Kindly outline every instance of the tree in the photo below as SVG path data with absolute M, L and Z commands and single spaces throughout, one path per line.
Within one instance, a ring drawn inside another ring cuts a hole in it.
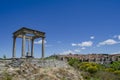
M 114 69 L 115 70 L 120 70 L 120 61 L 117 61 L 113 62 L 111 65 L 110 63 L 110 67 Z
M 71 58 L 68 60 L 68 64 L 74 67 L 74 68 L 78 68 L 80 63 L 81 62 L 77 59 L 75 58 Z

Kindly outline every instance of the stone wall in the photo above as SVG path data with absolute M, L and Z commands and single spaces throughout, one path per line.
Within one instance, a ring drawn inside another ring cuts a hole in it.
M 39 67 L 65 67 L 70 66 L 65 62 L 60 60 L 50 59 L 52 60 L 47 60 L 33 59 L 18 59 L 14 60 L 0 60 L 0 69 L 2 69 L 6 67 L 12 66 L 13 67 L 18 67 L 24 63 L 26 62 L 30 63 Z

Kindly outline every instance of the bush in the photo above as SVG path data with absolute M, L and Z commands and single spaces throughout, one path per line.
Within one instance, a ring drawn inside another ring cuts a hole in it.
M 83 71 L 87 71 L 87 69 L 90 65 L 91 67 L 91 64 L 87 62 L 84 62 L 79 65 L 79 69 Z
M 82 71 L 82 75 L 84 79 L 85 80 L 120 80 L 120 61 L 116 61 L 111 64 L 106 64 L 104 65 L 98 64 L 91 62 L 81 62 L 77 59 L 70 59 L 68 63 L 76 69 L 76 68 Z
M 74 67 L 74 68 L 78 68 L 80 63 L 80 61 L 79 60 L 75 58 L 71 58 L 70 60 L 69 58 L 68 64 Z
M 98 71 L 100 67 L 98 64 L 94 63 L 86 62 L 84 62 L 80 64 L 79 69 L 83 71 L 86 71 L 90 73 L 94 73 Z
M 12 76 L 7 73 L 4 73 L 4 80 L 12 80 Z
M 114 72 L 115 75 L 120 75 L 120 70 L 117 70 L 115 71 Z
M 88 72 L 92 74 L 97 72 L 98 70 L 99 69 L 95 66 L 89 66 L 87 69 Z
M 120 61 L 117 61 L 113 62 L 111 65 L 110 63 L 110 67 L 114 69 L 115 70 L 120 70 Z
M 112 68 L 106 68 L 105 71 L 110 72 L 114 72 L 114 69 Z

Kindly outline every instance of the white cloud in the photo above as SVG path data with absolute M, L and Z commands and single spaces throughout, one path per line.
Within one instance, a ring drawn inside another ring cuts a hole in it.
M 72 46 L 76 46 L 85 47 L 89 47 L 93 45 L 93 42 L 91 41 L 87 41 L 79 43 L 75 44 L 77 43 L 72 43 Z
M 77 44 L 73 43 L 72 42 L 72 46 L 79 46 Z
M 83 42 L 79 44 L 78 45 L 82 47 L 89 47 L 93 45 L 93 42 L 91 41 L 86 41 L 84 42 Z
M 81 52 L 81 50 L 80 49 L 76 49 L 73 51 L 77 52 Z
M 108 39 L 104 41 L 99 43 L 98 46 L 107 45 L 112 45 L 120 43 L 112 39 Z
M 91 35 L 90 39 L 94 39 L 96 37 L 92 36 Z
M 40 41 L 35 41 L 34 44 L 42 44 L 42 40 L 38 40 Z M 47 43 L 46 39 L 44 42 L 45 43 Z
M 69 50 L 59 53 L 62 55 L 71 54 L 69 53 L 76 54 L 75 52 L 71 50 Z

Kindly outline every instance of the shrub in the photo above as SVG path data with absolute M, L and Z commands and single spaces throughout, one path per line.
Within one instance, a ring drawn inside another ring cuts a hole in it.
M 99 66 L 99 65 L 95 63 L 84 62 L 80 64 L 79 69 L 83 71 L 86 71 L 90 73 L 94 73 L 98 71 L 100 67 Z
M 97 72 L 98 70 L 99 69 L 95 66 L 89 66 L 87 69 L 88 72 L 92 74 Z
M 112 68 L 106 68 L 105 71 L 110 72 L 114 72 L 114 69 Z
M 110 63 L 110 67 L 114 69 L 115 70 L 120 70 L 120 61 L 117 61 L 113 62 L 111 65 Z
M 120 75 L 120 70 L 117 70 L 115 71 L 114 72 L 115 75 Z
M 12 80 L 12 76 L 7 73 L 4 73 L 4 80 Z
M 70 60 L 69 58 L 68 64 L 74 67 L 74 68 L 78 68 L 80 63 L 80 61 L 79 60 L 75 58 L 71 58 Z
M 79 69 L 83 71 L 87 71 L 87 69 L 90 65 L 91 67 L 91 64 L 87 62 L 84 62 L 79 65 Z

